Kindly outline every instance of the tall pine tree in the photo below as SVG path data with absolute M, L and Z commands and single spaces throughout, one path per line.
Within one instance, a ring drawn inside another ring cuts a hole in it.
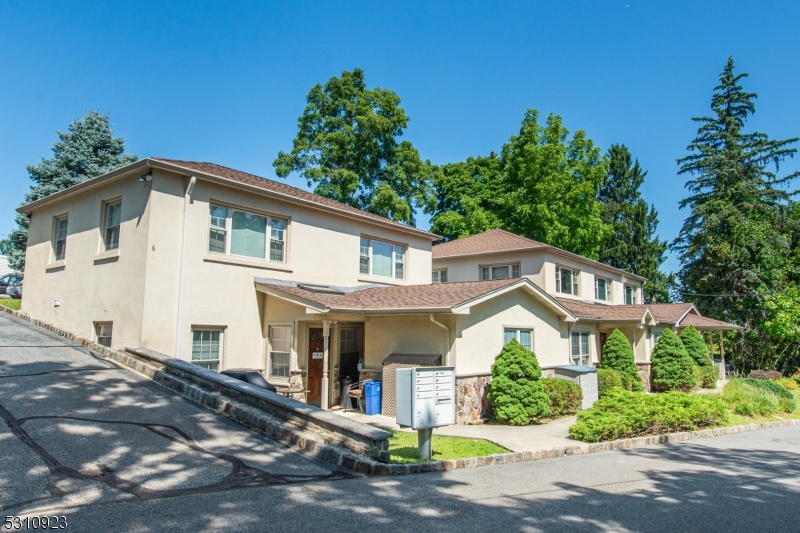
M 137 155 L 125 153 L 124 137 L 114 137 L 108 115 L 90 109 L 84 117 L 69 124 L 67 132 L 57 132 L 59 139 L 52 147 L 53 156 L 47 159 L 43 158 L 39 164 L 26 166 L 29 177 L 34 183 L 25 197 L 25 203 L 29 203 L 97 176 L 111 171 L 137 160 Z M 9 255 L 9 266 L 19 272 L 24 271 L 25 258 L 28 230 L 28 219 L 26 215 L 19 214 L 16 218 L 17 226 L 0 245 L 0 249 Z
M 605 180 L 598 193 L 598 199 L 602 204 L 601 217 L 603 222 L 611 228 L 612 232 L 606 239 L 600 249 L 599 260 L 610 265 L 647 278 L 645 289 L 647 302 L 670 302 L 670 287 L 673 277 L 664 275 L 659 269 L 665 258 L 667 243 L 657 237 L 658 214 L 653 205 L 649 206 L 641 196 L 640 189 L 647 174 L 633 158 L 625 145 L 612 145 L 608 153 L 609 165 Z
M 765 298 L 781 289 L 786 273 L 791 245 L 791 219 L 785 215 L 792 194 L 782 186 L 798 176 L 798 172 L 778 176 L 779 163 L 795 154 L 794 144 L 798 139 L 772 140 L 764 133 L 743 131 L 748 117 L 754 113 L 757 94 L 746 92 L 739 82 L 748 75 L 734 73 L 734 60 L 730 58 L 721 74 L 711 101 L 712 116 L 694 118 L 700 125 L 697 136 L 688 147 L 690 155 L 678 160 L 680 173 L 693 176 L 685 185 L 691 194 L 679 204 L 687 208 L 691 210 L 672 248 L 679 253 L 682 264 L 679 279 L 686 296 L 695 301 L 704 314 L 743 326 L 742 331 L 732 336 L 734 364 L 742 371 L 774 365 L 775 339 L 762 326 L 769 316 L 763 305 Z

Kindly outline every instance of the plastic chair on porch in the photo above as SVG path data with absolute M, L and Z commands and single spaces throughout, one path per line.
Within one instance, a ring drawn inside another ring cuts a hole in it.
M 363 414 L 364 412 L 364 384 L 374 380 L 363 380 L 349 385 L 347 389 L 347 399 L 344 408 L 345 412 L 348 408 L 348 405 L 352 405 L 351 401 L 355 398 L 358 411 Z

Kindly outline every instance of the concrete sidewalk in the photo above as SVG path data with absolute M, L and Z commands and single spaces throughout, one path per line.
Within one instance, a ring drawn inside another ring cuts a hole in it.
M 572 446 L 581 443 L 569 438 L 568 429 L 576 420 L 576 416 L 572 416 L 541 425 L 513 426 L 494 424 L 470 425 L 454 425 L 434 429 L 434 434 L 441 435 L 490 440 L 514 452 L 532 451 L 557 447 Z M 408 428 L 402 428 L 396 423 L 394 418 L 378 415 L 371 416 L 362 414 L 356 411 L 347 411 L 337 410 L 332 412 L 360 422 L 391 431 L 413 431 Z

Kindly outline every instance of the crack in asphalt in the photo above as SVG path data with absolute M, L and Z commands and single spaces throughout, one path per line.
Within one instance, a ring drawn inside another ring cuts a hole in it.
M 48 482 L 45 489 L 50 495 L 13 503 L 4 507 L 0 507 L 0 511 L 63 496 L 68 494 L 57 485 L 67 478 L 100 482 L 112 488 L 125 492 L 140 500 L 148 500 L 270 486 L 349 479 L 356 476 L 338 469 L 323 475 L 274 474 L 246 464 L 240 459 L 232 455 L 211 451 L 200 446 L 185 432 L 174 426 L 163 424 L 153 424 L 70 416 L 41 415 L 17 418 L 0 403 L 0 415 L 13 434 L 44 461 L 54 479 Z M 63 465 L 41 445 L 25 431 L 22 425 L 31 420 L 68 420 L 104 424 L 113 424 L 138 426 L 172 442 L 188 447 L 197 452 L 228 462 L 231 466 L 231 472 L 219 481 L 198 487 L 171 489 L 150 489 L 119 476 L 109 467 L 98 463 L 100 471 L 98 475 L 87 474 Z M 164 432 L 163 429 L 169 429 L 182 437 L 179 438 Z
M 5 378 L 26 377 L 46 375 L 56 373 L 86 372 L 91 371 L 101 371 L 116 370 L 116 367 L 86 367 L 88 368 L 66 369 L 60 369 L 35 373 L 21 374 L 0 374 L 0 379 Z

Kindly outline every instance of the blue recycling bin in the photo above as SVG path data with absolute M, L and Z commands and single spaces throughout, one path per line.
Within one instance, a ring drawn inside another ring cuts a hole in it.
M 372 381 L 364 384 L 364 393 L 366 405 L 366 415 L 378 415 L 381 411 L 381 381 Z

